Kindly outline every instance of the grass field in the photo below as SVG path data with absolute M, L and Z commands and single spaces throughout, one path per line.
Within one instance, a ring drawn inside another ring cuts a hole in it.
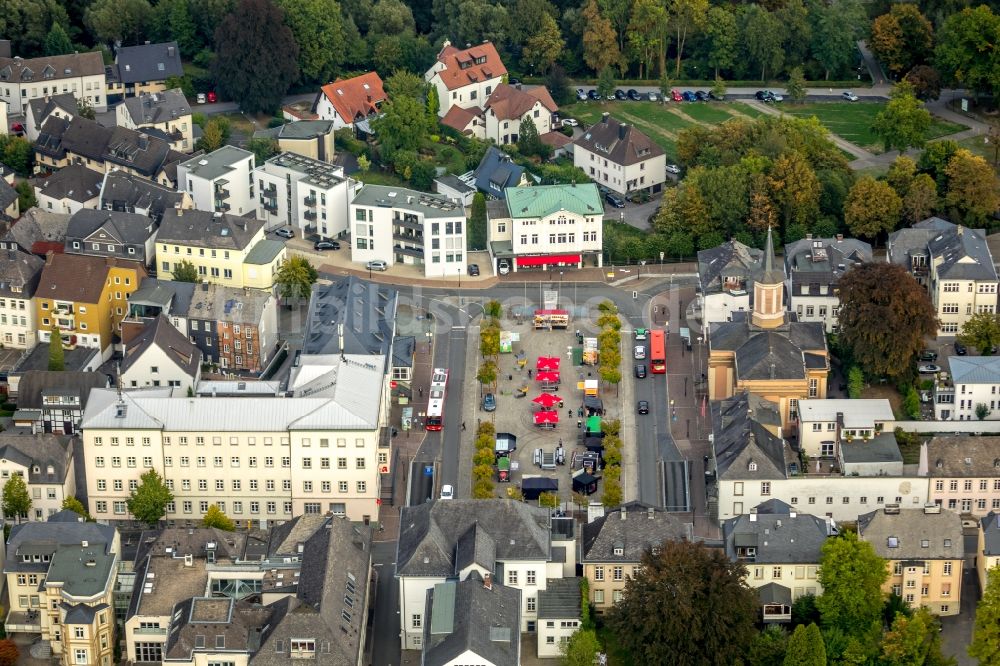
M 846 140 L 874 153 L 882 153 L 882 142 L 871 132 L 871 126 L 876 115 L 883 110 L 885 103 L 877 102 L 827 102 L 807 104 L 784 104 L 780 107 L 783 112 L 799 117 L 816 117 L 824 127 Z M 932 117 L 932 122 L 927 138 L 931 139 L 943 137 L 963 130 L 964 126 Z

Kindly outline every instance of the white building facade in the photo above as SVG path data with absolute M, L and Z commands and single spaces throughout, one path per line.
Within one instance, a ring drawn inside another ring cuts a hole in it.
M 935 378 L 934 399 L 935 419 L 942 421 L 1000 420 L 1000 360 L 1000 356 L 948 356 L 950 375 L 940 374 Z M 981 419 L 979 414 L 985 411 L 985 415 Z
M 884 431 L 893 431 L 895 418 L 888 400 L 884 399 L 826 399 L 822 400 L 800 400 L 798 413 L 799 425 L 799 446 L 810 458 L 821 457 L 836 457 L 839 453 L 839 443 L 843 440 L 863 440 L 872 438 Z
M 27 101 L 61 93 L 72 93 L 77 100 L 84 101 L 98 113 L 107 111 L 107 101 L 105 95 L 105 71 L 102 54 L 98 52 L 86 52 L 66 55 L 48 56 L 26 59 L 15 57 L 0 58 L 0 99 L 8 104 L 10 115 L 24 114 Z
M 494 45 L 488 41 L 462 50 L 453 46 L 450 41 L 445 41 L 435 63 L 424 75 L 425 81 L 436 88 L 439 101 L 439 117 L 444 117 L 453 106 L 482 109 L 492 93 L 502 81 L 507 72 Z
M 254 185 L 252 173 L 255 167 L 254 153 L 232 146 L 224 146 L 209 154 L 198 156 L 178 165 L 178 189 L 190 195 L 195 209 L 241 216 L 257 209 L 254 193 Z
M 288 225 L 302 234 L 316 233 L 325 238 L 341 238 L 348 230 L 349 204 L 358 188 L 359 183 L 345 177 L 342 167 L 312 159 L 295 153 L 284 152 L 266 161 L 252 173 L 258 185 L 257 217 L 266 223 L 265 229 L 269 230 Z

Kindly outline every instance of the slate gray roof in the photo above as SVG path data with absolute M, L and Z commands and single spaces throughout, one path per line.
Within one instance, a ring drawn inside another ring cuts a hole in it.
M 743 280 L 747 289 L 751 287 L 753 277 L 759 270 L 763 257 L 761 250 L 747 246 L 737 240 L 731 240 L 716 247 L 698 252 L 698 269 L 700 284 L 704 294 L 721 293 L 727 277 L 738 278 Z
M 980 519 L 980 527 L 983 533 L 984 543 L 982 555 L 991 556 L 995 556 L 1000 555 L 1000 512 L 992 511 L 984 517 Z
M 732 560 L 737 560 L 737 547 L 755 547 L 756 555 L 752 562 L 758 564 L 773 564 L 788 563 L 819 564 L 822 546 L 827 538 L 835 533 L 831 525 L 822 517 L 799 513 L 784 503 L 774 503 L 757 507 L 756 514 L 740 515 L 724 521 L 722 525 L 723 538 L 727 556 Z
M 62 55 L 44 56 L 26 59 L 18 57 L 0 57 L 0 81 L 18 83 L 39 82 L 51 80 L 56 81 L 67 78 L 98 75 L 104 72 L 103 57 L 99 51 L 86 52 Z
M 192 597 L 179 601 L 174 607 L 171 620 L 163 653 L 164 659 L 185 660 L 194 661 L 194 653 L 234 652 L 238 654 L 255 651 L 259 646 L 262 631 L 272 615 L 272 609 L 252 604 L 248 601 L 237 601 L 231 598 Z
M 473 175 L 476 187 L 481 191 L 498 199 L 506 199 L 505 188 L 518 186 L 524 172 L 524 168 L 514 163 L 512 158 L 494 146 L 489 146 L 483 156 Z M 506 207 L 500 209 L 506 214 Z
M 455 659 L 469 650 L 494 666 L 520 666 L 520 589 L 506 587 L 494 581 L 488 589 L 475 571 L 465 581 L 440 583 L 427 590 L 422 666 L 440 666 L 455 663 Z
M 161 219 L 165 210 L 175 207 L 183 202 L 184 194 L 145 179 L 129 174 L 115 168 L 105 175 L 101 193 L 100 208 L 134 213 L 138 209 L 148 210 L 152 218 L 157 221 Z
M 75 597 L 94 597 L 109 588 L 119 555 L 108 551 L 104 544 L 88 542 L 87 546 L 81 546 L 82 542 L 71 545 L 64 545 L 58 548 L 52 556 L 46 578 L 46 583 L 62 583 L 62 593 Z
M 109 604 L 103 603 L 92 606 L 82 603 L 74 605 L 63 603 L 61 605 L 65 612 L 64 624 L 71 625 L 77 624 L 88 625 L 92 624 L 97 613 L 103 610 L 110 608 Z
M 300 121 L 289 122 L 274 128 L 267 128 L 254 131 L 253 138 L 267 138 L 293 140 L 304 140 L 313 139 L 328 134 L 333 131 L 334 122 L 326 120 L 298 120 Z
M 182 333 L 170 323 L 166 316 L 161 314 L 145 326 L 142 331 L 125 346 L 124 355 L 120 367 L 122 374 L 127 373 L 140 358 L 152 347 L 157 347 L 189 377 L 193 379 L 198 373 L 202 357 L 201 351 Z
M 27 354 L 16 361 L 14 369 L 15 372 L 42 371 L 47 371 L 49 360 L 49 342 L 40 342 Z M 95 367 L 100 364 L 98 357 L 99 353 L 98 349 L 78 346 L 73 349 L 65 350 L 64 358 L 67 371 L 74 371 L 90 367 Z
M 35 484 L 48 483 L 61 484 L 65 481 L 67 474 L 72 473 L 72 447 L 70 438 L 49 433 L 33 434 L 20 434 L 12 432 L 0 433 L 0 459 L 15 462 L 27 468 L 27 483 Z M 49 467 L 53 469 L 49 474 Z
M 95 372 L 32 370 L 26 370 L 19 379 L 17 399 L 19 408 L 27 408 L 38 409 L 43 407 L 42 397 L 45 392 L 56 390 L 79 397 L 82 408 L 86 406 L 92 388 L 107 388 L 111 381 L 105 373 Z
M 245 250 L 253 238 L 265 223 L 259 220 L 225 214 L 216 215 L 210 211 L 172 209 L 165 210 L 156 242 L 227 250 Z
M 153 222 L 147 217 L 133 213 L 84 208 L 72 215 L 67 231 L 67 237 L 78 239 L 85 239 L 102 228 L 105 232 L 125 245 L 143 245 L 155 231 Z
M 785 245 L 785 270 L 790 278 L 793 297 L 802 295 L 802 286 L 806 286 L 808 295 L 816 296 L 820 294 L 820 285 L 827 286 L 827 295 L 834 296 L 832 289 L 846 271 L 855 265 L 872 261 L 872 250 L 870 244 L 856 239 L 842 238 L 824 238 L 804 239 Z
M 99 196 L 104 175 L 82 165 L 72 164 L 60 169 L 46 178 L 33 180 L 32 183 L 39 193 L 57 200 L 67 199 L 81 203 L 84 203 Z
M 645 134 L 631 125 L 623 123 L 604 112 L 602 119 L 589 127 L 574 143 L 588 151 L 603 157 L 616 164 L 630 166 L 663 155 L 664 151 Z
M 790 464 L 798 463 L 798 459 L 785 440 L 772 434 L 761 424 L 754 419 L 747 398 L 747 392 L 742 392 L 728 399 L 711 402 L 712 422 L 714 439 L 713 446 L 717 478 L 756 480 L 779 479 L 786 478 Z
M 734 351 L 736 358 L 736 367 L 739 379 L 800 379 L 804 377 L 806 368 L 826 367 L 827 362 L 823 354 L 810 354 L 806 352 L 825 352 L 827 348 L 823 324 L 819 322 L 805 322 L 789 321 L 777 328 L 764 330 L 753 325 L 751 317 L 745 312 L 733 312 L 732 321 L 710 323 L 709 340 L 711 350 Z
M 92 546 L 96 544 L 105 545 L 107 550 L 113 544 L 116 532 L 114 527 L 91 522 L 70 522 L 63 520 L 50 520 L 44 522 L 26 522 L 12 527 L 6 548 L 5 572 L 18 571 L 46 571 L 48 563 L 22 562 L 21 554 L 46 554 L 51 555 L 64 546 L 79 546 L 85 540 Z
M 840 454 L 844 464 L 875 463 L 895 463 L 902 464 L 903 459 L 893 431 L 880 433 L 866 442 L 860 438 L 855 439 L 851 442 L 843 441 L 840 446 Z
M 131 294 L 129 300 L 130 304 L 139 304 L 167 308 L 166 312 L 186 316 L 196 284 L 164 280 L 159 280 L 155 278 L 148 278 L 143 280 L 139 288 Z
M 464 208 L 450 200 L 438 195 L 400 187 L 366 184 L 357 192 L 350 204 L 355 205 L 382 207 L 386 206 L 396 209 L 406 210 L 419 214 L 428 219 L 437 218 L 449 218 L 464 217 Z
M 191 114 L 191 109 L 181 89 L 176 88 L 156 93 L 144 93 L 138 96 L 126 98 L 123 103 L 134 124 L 138 126 L 165 123 Z
M 546 589 L 538 591 L 537 608 L 537 615 L 539 619 L 578 619 L 581 614 L 581 597 L 580 579 L 573 577 L 568 578 L 551 579 L 546 582 Z
M 238 147 L 229 145 L 225 145 L 210 153 L 197 156 L 182 162 L 181 165 L 190 173 L 207 180 L 213 180 L 227 175 L 235 169 L 234 165 L 248 158 L 253 158 L 253 153 Z M 251 159 L 251 170 L 253 167 L 253 160 Z
M 49 114 L 58 109 L 71 116 L 75 115 L 79 112 L 74 94 L 70 92 L 36 98 L 29 100 L 27 104 L 31 111 L 32 118 L 40 125 Z
M 805 377 L 805 366 L 803 354 L 787 337 L 778 332 L 764 330 L 753 335 L 736 350 L 736 375 L 739 380 L 800 379 Z
M 44 262 L 41 258 L 18 249 L 0 249 L 0 296 L 22 299 L 32 299 L 37 287 Z
M 32 252 L 36 243 L 55 243 L 62 245 L 65 241 L 70 215 L 47 212 L 35 206 L 26 211 L 22 211 L 21 217 L 8 227 L 7 231 L 0 237 L 0 243 L 7 249 L 11 249 L 14 244 L 25 252 Z
M 474 186 L 470 185 L 458 177 L 452 174 L 445 174 L 435 179 L 435 182 L 447 187 L 462 194 L 467 194 L 475 191 L 477 189 Z
M 183 76 L 184 72 L 182 67 L 179 49 L 175 41 L 161 43 L 119 47 L 116 53 L 114 70 L 116 79 L 124 83 L 163 81 L 172 76 Z
M 777 583 L 771 582 L 756 589 L 757 596 L 761 604 L 780 604 L 786 606 L 792 606 L 792 601 L 791 590 L 787 587 Z
M 5 178 L 0 177 L 0 212 L 4 211 L 17 200 L 19 196 L 16 190 L 7 182 Z
M 938 513 L 927 513 L 922 509 L 899 509 L 897 514 L 889 514 L 883 509 L 858 516 L 858 532 L 860 538 L 871 543 L 875 551 L 880 557 L 890 560 L 962 559 L 964 555 L 964 545 L 961 518 L 957 513 L 938 507 Z
M 1000 473 L 1000 436 L 975 436 L 967 435 L 936 435 L 925 444 L 926 454 L 927 475 L 940 478 L 997 477 Z
M 270 531 L 268 537 L 268 555 L 272 557 L 283 555 L 300 555 L 299 547 L 303 547 L 309 539 L 319 530 L 323 528 L 332 518 L 323 514 L 303 514 L 274 527 Z
M 997 274 L 983 230 L 960 226 L 938 217 L 931 217 L 915 224 L 911 228 L 898 230 L 890 235 L 887 246 L 890 261 L 910 268 L 911 257 L 923 255 L 941 261 L 936 268 L 939 278 L 962 280 L 997 280 Z
M 494 499 L 490 500 L 469 500 L 431 501 L 415 507 L 404 507 L 401 514 L 401 529 L 397 550 L 397 576 L 452 576 L 457 570 L 456 549 L 460 539 L 476 522 L 496 545 L 495 559 L 499 561 L 514 560 L 548 560 L 550 556 L 549 514 L 547 510 L 511 500 Z
M 669 540 L 688 540 L 692 538 L 691 526 L 666 511 L 637 502 L 629 502 L 618 509 L 609 511 L 602 517 L 583 526 L 582 554 L 584 562 L 614 562 L 639 563 L 645 550 Z M 621 555 L 614 554 L 617 548 L 623 549 Z
M 307 329 L 304 336 L 303 355 L 330 354 L 339 353 L 388 355 L 393 344 L 392 338 L 395 325 L 398 291 L 393 287 L 352 276 L 348 276 L 327 284 L 318 283 L 313 286 L 307 314 Z M 339 325 L 343 325 L 343 350 L 340 346 L 338 330 Z
M 948 360 L 954 384 L 1000 384 L 1000 356 L 949 356 Z

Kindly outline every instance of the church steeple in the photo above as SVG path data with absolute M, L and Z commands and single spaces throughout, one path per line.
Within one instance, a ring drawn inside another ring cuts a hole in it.
M 782 269 L 775 267 L 775 263 L 772 233 L 772 228 L 768 227 L 767 239 L 765 244 L 763 265 L 762 269 L 755 279 L 752 323 L 762 328 L 775 328 L 782 325 L 785 319 L 785 314 L 783 298 L 784 294 L 784 273 Z

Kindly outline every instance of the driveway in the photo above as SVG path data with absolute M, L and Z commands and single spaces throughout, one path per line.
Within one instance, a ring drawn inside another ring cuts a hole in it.
M 636 204 L 626 201 L 625 208 L 614 208 L 605 201 L 604 219 L 617 219 L 641 230 L 650 230 L 649 217 L 657 211 L 661 202 L 662 192 L 649 201 L 641 204 Z

